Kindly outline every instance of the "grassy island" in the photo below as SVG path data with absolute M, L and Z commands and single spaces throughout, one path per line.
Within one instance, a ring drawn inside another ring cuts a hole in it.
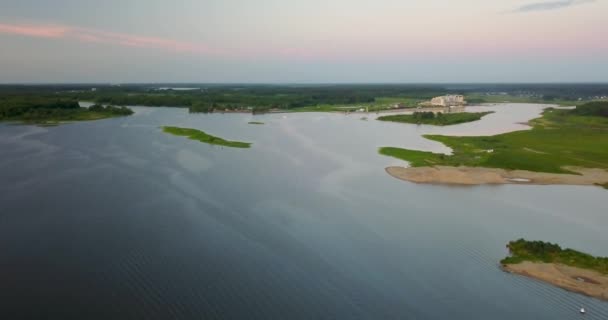
M 248 124 L 255 125 L 264 125 L 264 122 L 255 121 L 251 121 L 249 122 L 248 123 Z
M 70 99 L 51 98 L 41 97 L 19 96 L 17 97 L 0 97 L 0 121 L 16 121 L 25 123 L 44 124 L 58 124 L 63 122 L 80 121 L 86 121 L 130 115 L 134 113 L 131 109 L 124 107 L 94 105 L 88 108 L 81 107 L 77 101 Z
M 236 148 L 250 148 L 251 143 L 242 142 L 225 140 L 221 138 L 214 136 L 208 134 L 202 131 L 194 129 L 176 127 L 164 126 L 162 128 L 164 132 L 175 135 L 180 136 L 188 137 L 189 139 L 196 140 L 201 142 L 210 144 Z
M 564 289 L 601 299 L 608 300 L 608 257 L 597 257 L 571 249 L 562 249 L 559 245 L 540 241 L 529 241 L 521 239 L 509 242 L 508 247 L 511 255 L 500 262 L 504 271 L 540 280 Z
M 566 167 L 575 167 L 608 169 L 608 102 L 591 102 L 570 110 L 546 109 L 542 117 L 531 121 L 532 130 L 513 132 L 489 137 L 456 137 L 436 135 L 425 135 L 426 138 L 444 143 L 454 151 L 452 155 L 439 154 L 428 152 L 387 147 L 379 148 L 381 154 L 408 161 L 412 167 L 445 166 L 456 167 L 460 166 L 473 167 L 498 168 L 510 170 L 525 170 L 537 172 L 560 173 L 574 173 Z
M 603 274 L 608 274 L 608 257 L 597 257 L 571 249 L 562 249 L 559 245 L 540 241 L 529 241 L 522 239 L 510 242 L 507 246 L 509 248 L 511 255 L 500 262 L 504 265 L 517 264 L 525 261 L 545 263 L 556 263 L 584 269 L 594 270 Z
M 404 123 L 421 124 L 444 126 L 448 125 L 452 125 L 476 121 L 487 115 L 494 112 L 467 113 L 469 112 L 453 113 L 449 113 L 419 112 L 415 112 L 412 114 L 405 114 L 382 116 L 378 118 L 378 120 Z

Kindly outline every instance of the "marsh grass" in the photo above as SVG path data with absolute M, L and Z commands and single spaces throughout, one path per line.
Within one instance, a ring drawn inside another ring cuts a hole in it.
M 210 144 L 236 148 L 250 148 L 251 143 L 232 141 L 227 140 L 211 135 L 199 130 L 187 128 L 164 126 L 162 128 L 164 132 L 175 135 L 180 136 L 188 137 L 189 139 L 196 140 L 201 142 Z

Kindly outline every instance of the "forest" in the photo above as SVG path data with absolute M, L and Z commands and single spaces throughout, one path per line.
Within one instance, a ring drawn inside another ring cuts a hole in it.
M 52 122 L 93 120 L 112 117 L 129 115 L 133 113 L 131 109 L 124 107 L 94 105 L 89 108 L 83 108 L 76 99 L 57 96 L 49 96 L 31 95 L 10 95 L 0 96 L 0 121 L 18 121 L 44 123 Z

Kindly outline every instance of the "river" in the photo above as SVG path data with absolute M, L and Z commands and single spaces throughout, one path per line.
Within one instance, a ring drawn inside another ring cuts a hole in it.
M 450 153 L 447 147 L 421 137 L 421 133 L 481 135 L 527 129 L 521 123 L 538 116 L 543 106 L 514 104 L 468 108 L 497 111 L 478 122 L 442 128 L 393 123 L 361 119 L 362 115 L 311 113 L 274 114 L 254 116 L 246 114 L 188 114 L 186 109 L 133 107 L 135 114 L 129 117 L 68 124 L 55 127 L 0 124 L 0 318 L 161 319 L 485 319 L 577 319 L 580 306 L 587 308 L 586 319 L 608 319 L 608 303 L 500 271 L 498 261 L 506 255 L 506 242 L 522 237 L 553 242 L 601 256 L 608 256 L 608 199 L 606 191 L 598 187 L 513 185 L 466 187 L 418 185 L 394 179 L 384 172 L 385 166 L 406 164 L 377 154 L 377 147 L 390 146 Z M 227 139 L 254 143 L 251 149 L 233 149 L 214 146 L 162 133 L 160 125 L 196 128 Z M 249 125 L 251 120 L 262 121 L 265 125 Z

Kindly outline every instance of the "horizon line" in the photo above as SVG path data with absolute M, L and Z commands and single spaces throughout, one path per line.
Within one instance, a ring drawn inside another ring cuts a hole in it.
M 604 84 L 608 85 L 608 80 L 604 81 L 520 81 L 509 81 L 505 82 L 495 81 L 452 82 L 435 81 L 425 82 L 403 81 L 405 82 L 312 82 L 238 82 L 234 81 L 226 82 L 159 82 L 155 81 L 151 82 L 69 82 L 0 82 L 0 86 L 41 86 L 64 85 L 99 85 L 103 86 L 134 85 L 279 85 L 370 85 L 429 85 L 455 85 L 503 84 L 507 85 L 518 84 Z

